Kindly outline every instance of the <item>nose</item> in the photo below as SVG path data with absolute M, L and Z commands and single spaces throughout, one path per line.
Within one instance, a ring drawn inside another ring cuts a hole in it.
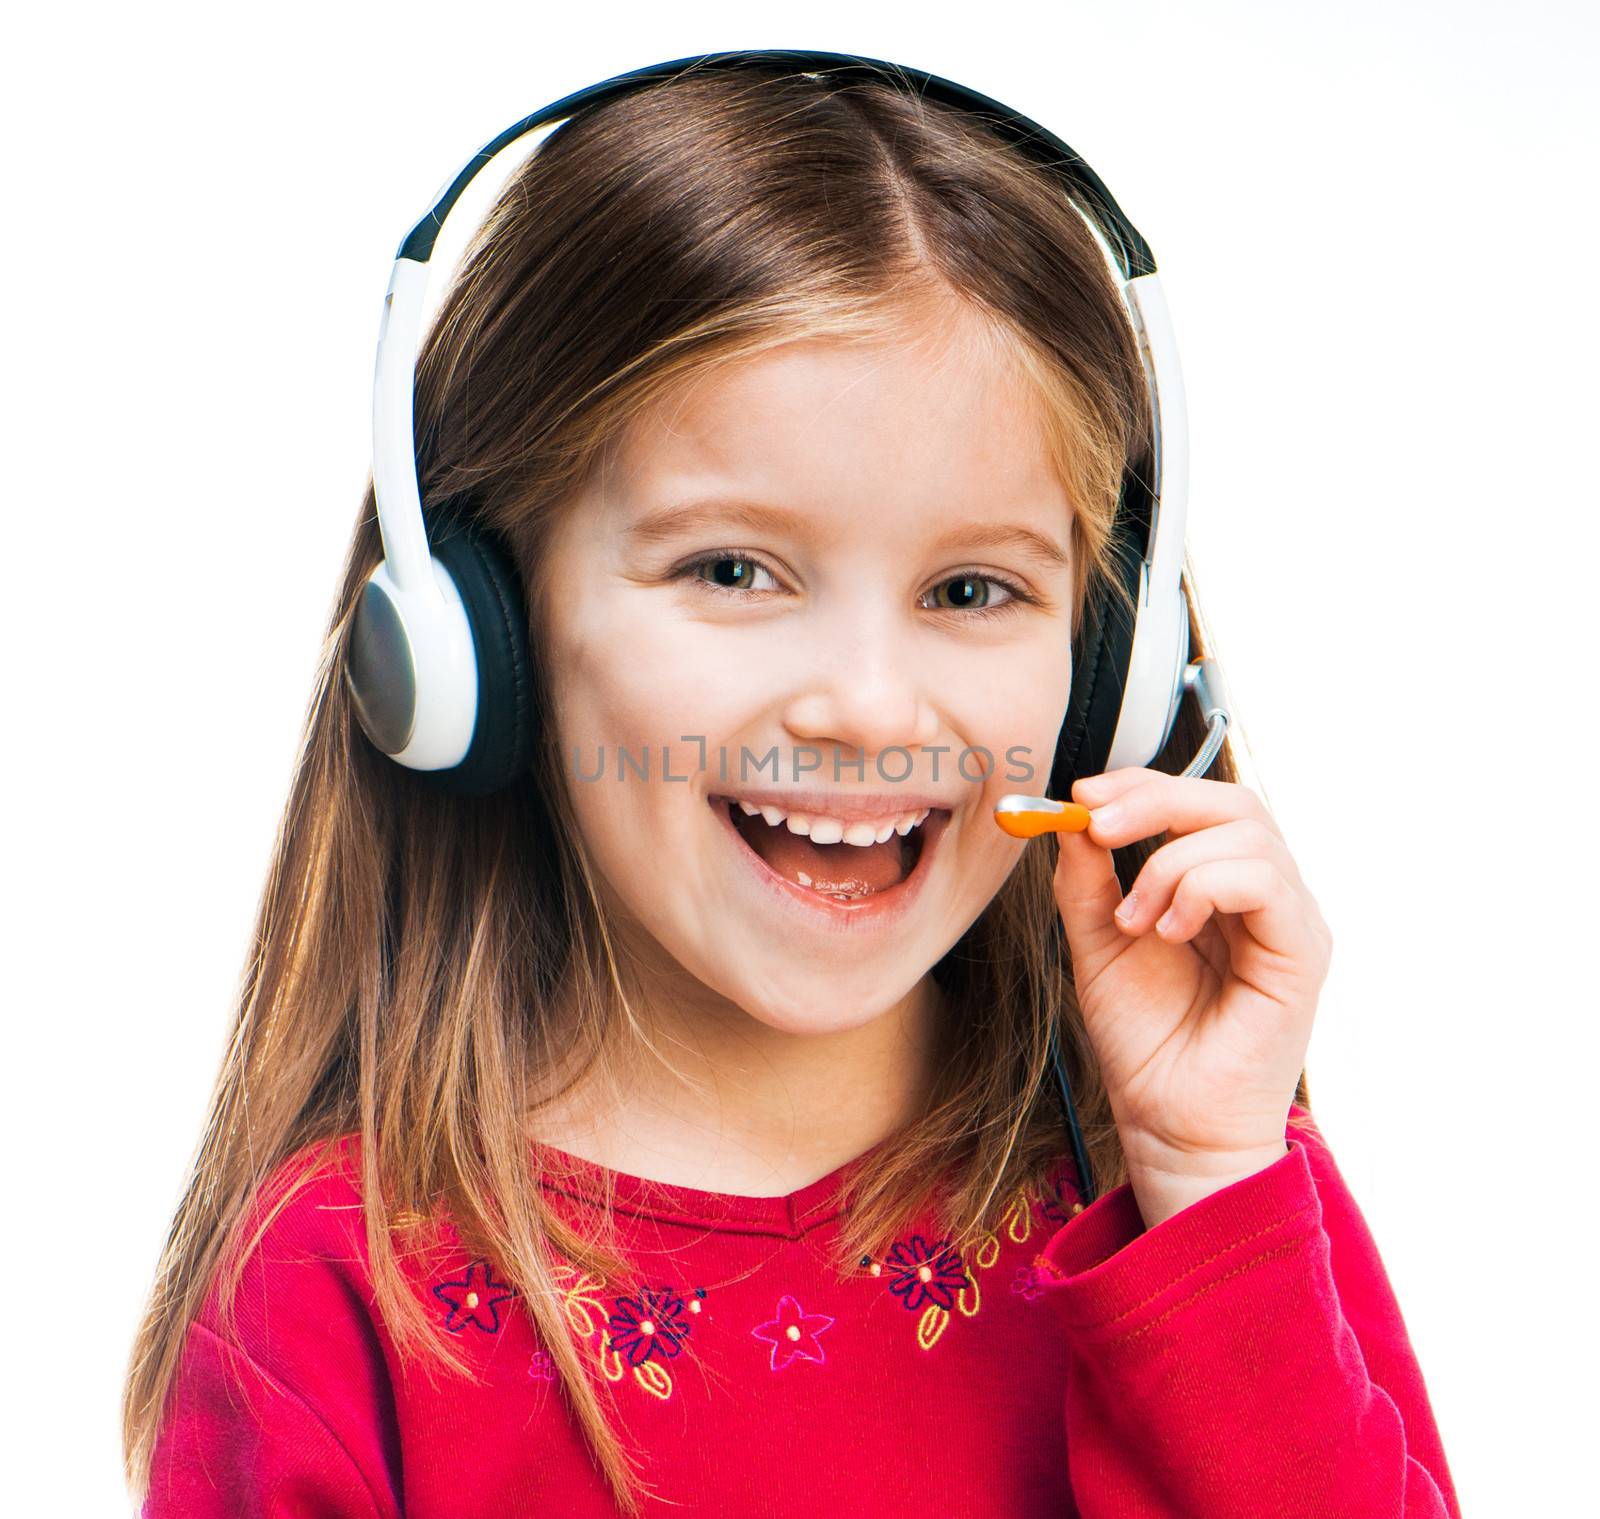
M 783 722 L 795 739 L 828 752 L 832 744 L 854 755 L 858 750 L 869 762 L 886 749 L 900 746 L 911 750 L 914 777 L 923 775 L 928 760 L 918 753 L 918 746 L 933 744 L 941 729 L 926 658 L 918 659 L 910 638 L 870 618 L 816 639 L 797 655 L 798 672 L 783 710 Z M 906 768 L 905 760 L 897 758 L 894 774 Z

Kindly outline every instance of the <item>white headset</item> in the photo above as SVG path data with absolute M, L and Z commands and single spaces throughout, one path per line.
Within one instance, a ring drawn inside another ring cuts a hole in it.
M 440 190 L 400 246 L 384 299 L 377 352 L 373 409 L 373 479 L 384 557 L 363 588 L 346 669 L 360 725 L 379 750 L 446 790 L 478 794 L 509 784 L 526 769 L 534 734 L 523 608 L 509 562 L 468 523 L 448 556 L 424 519 L 414 450 L 413 391 L 429 263 L 443 221 L 469 182 L 497 153 L 527 133 L 593 105 L 694 70 L 782 65 L 837 77 L 900 80 L 917 93 L 972 110 L 1058 174 L 1110 257 L 1144 365 L 1154 424 L 1150 479 L 1126 474 L 1118 519 L 1131 529 L 1121 569 L 1136 611 L 1131 621 L 1109 597 L 1087 608 L 1074 660 L 1073 691 L 1051 778 L 1051 791 L 1063 796 L 1077 775 L 1150 763 L 1169 738 L 1185 690 L 1194 690 L 1209 729 L 1205 744 L 1183 773 L 1203 774 L 1223 741 L 1232 711 L 1219 666 L 1211 659 L 1191 661 L 1187 604 L 1180 585 L 1184 562 L 1188 444 L 1181 369 L 1169 314 L 1150 249 L 1087 163 L 1041 126 L 985 96 L 938 76 L 857 55 L 783 50 L 702 55 L 624 73 L 571 94 L 518 121 L 474 154 Z

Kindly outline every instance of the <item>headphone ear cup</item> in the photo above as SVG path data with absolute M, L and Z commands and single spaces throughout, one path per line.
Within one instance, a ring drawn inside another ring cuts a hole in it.
M 478 696 L 472 740 L 466 755 L 457 765 L 445 769 L 416 771 L 417 778 L 429 788 L 452 795 L 482 796 L 502 789 L 529 770 L 536 736 L 535 681 L 527 633 L 527 605 L 520 578 L 508 551 L 471 517 L 467 498 L 457 497 L 424 511 L 431 553 L 449 572 L 462 599 L 470 627 L 477 669 Z
M 1048 795 L 1060 799 L 1070 798 L 1070 787 L 1077 778 L 1101 773 L 1109 756 L 1119 720 L 1131 659 L 1136 620 L 1101 580 L 1096 579 L 1086 602 L 1078 636 L 1074 641 L 1072 687 L 1053 762 Z M 1114 575 L 1119 576 L 1131 604 L 1137 607 L 1142 551 L 1122 530 L 1114 531 L 1110 547 Z

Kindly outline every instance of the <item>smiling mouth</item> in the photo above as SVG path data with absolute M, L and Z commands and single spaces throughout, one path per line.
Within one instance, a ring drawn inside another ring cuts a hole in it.
M 820 844 L 803 835 L 793 833 L 784 822 L 769 825 L 761 815 L 749 816 L 730 798 L 712 795 L 710 804 L 725 811 L 741 840 L 775 875 L 796 886 L 836 901 L 857 901 L 893 890 L 911 877 L 921 859 L 929 827 L 950 814 L 944 809 L 932 809 L 925 820 L 903 835 L 891 834 L 886 841 L 863 846 L 844 842 Z

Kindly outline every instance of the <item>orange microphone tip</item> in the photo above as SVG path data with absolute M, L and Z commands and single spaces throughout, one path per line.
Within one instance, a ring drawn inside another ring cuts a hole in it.
M 1081 804 L 1022 794 L 1008 794 L 1000 799 L 994 810 L 995 821 L 999 827 L 1013 837 L 1028 839 L 1050 832 L 1082 831 L 1088 828 L 1091 810 Z

